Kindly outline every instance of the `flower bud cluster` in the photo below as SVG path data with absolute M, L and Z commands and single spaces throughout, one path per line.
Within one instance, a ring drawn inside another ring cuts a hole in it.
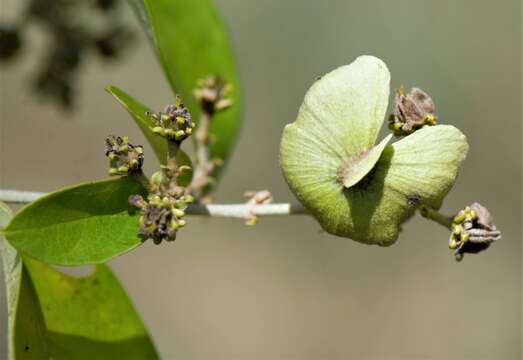
M 454 251 L 457 261 L 461 260 L 465 253 L 477 253 L 487 249 L 493 242 L 501 239 L 501 233 L 494 224 L 491 216 L 487 209 L 478 203 L 475 203 L 462 210 L 454 217 L 452 225 L 452 232 L 449 241 L 449 248 Z
M 192 196 L 185 194 L 176 197 L 169 194 L 153 194 L 148 196 L 147 200 L 138 195 L 132 195 L 129 199 L 130 204 L 142 210 L 142 215 L 140 218 L 140 224 L 139 233 L 147 239 L 151 239 L 155 244 L 159 244 L 163 241 L 174 241 L 178 230 L 186 225 L 186 221 L 182 218 L 185 216 L 185 210 L 189 204 L 193 202 Z
M 226 82 L 223 78 L 216 76 L 208 76 L 208 77 L 198 80 L 197 84 L 197 88 L 194 89 L 193 93 L 195 97 L 201 104 L 203 110 L 209 114 L 213 114 L 224 110 L 230 107 L 233 103 L 232 99 L 228 97 L 232 89 L 232 85 Z
M 104 153 L 109 158 L 110 164 L 109 175 L 126 175 L 141 169 L 144 157 L 143 151 L 143 147 L 139 145 L 133 145 L 129 143 L 128 137 L 123 137 L 109 136 L 106 140 Z
M 139 195 L 132 195 L 129 199 L 130 204 L 142 210 L 142 215 L 140 219 L 140 228 L 139 233 L 147 239 L 151 239 L 155 244 L 159 244 L 163 241 L 174 241 L 178 230 L 186 225 L 186 221 L 183 219 L 187 206 L 194 201 L 193 197 L 187 193 L 185 188 L 176 185 L 176 181 L 173 181 L 173 177 L 178 177 L 185 167 L 181 167 L 174 171 L 163 165 L 160 170 L 152 175 L 151 180 L 151 192 L 146 200 Z
M 155 125 L 152 129 L 153 132 L 172 140 L 179 142 L 182 141 L 192 134 L 195 124 L 192 120 L 192 117 L 189 111 L 182 102 L 180 97 L 177 95 L 175 105 L 167 105 L 163 112 L 153 113 L 146 114 L 151 117 L 155 124 Z
M 396 136 L 403 136 L 408 135 L 417 130 L 425 126 L 429 126 L 436 125 L 437 118 L 434 114 L 435 109 L 435 105 L 431 97 L 421 89 L 413 87 L 407 95 L 404 88 L 400 87 L 396 92 L 394 110 L 389 119 L 389 127 Z

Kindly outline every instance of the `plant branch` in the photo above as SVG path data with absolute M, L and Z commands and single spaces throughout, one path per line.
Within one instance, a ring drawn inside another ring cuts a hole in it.
M 259 216 L 305 215 L 309 213 L 304 207 L 299 204 L 279 203 L 274 204 L 260 204 L 256 205 L 242 204 L 190 204 L 186 211 L 187 215 L 199 215 L 216 217 L 237 218 L 244 218 L 249 211 L 254 215 Z M 40 192 L 32 192 L 12 190 L 8 190 L 0 189 L 0 201 L 11 203 L 25 204 L 36 200 L 46 195 L 46 193 Z
M 209 133 L 210 125 L 212 118 L 211 113 L 203 111 L 199 122 L 195 136 L 195 155 L 193 179 L 187 188 L 187 191 L 199 199 L 201 196 L 205 187 L 213 181 L 211 174 L 214 170 L 216 166 L 216 162 L 210 159 L 209 150 L 209 142 L 210 144 Z

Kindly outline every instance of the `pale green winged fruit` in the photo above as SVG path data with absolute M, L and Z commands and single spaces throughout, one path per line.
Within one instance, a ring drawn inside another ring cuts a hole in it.
M 391 135 L 375 145 L 380 128 L 385 118 L 389 95 L 390 74 L 386 66 L 380 59 L 370 56 L 361 56 L 352 63 L 338 68 L 322 77 L 311 86 L 304 99 L 295 122 L 286 126 L 283 133 L 280 150 L 280 161 L 284 176 L 294 194 L 319 222 L 323 229 L 329 233 L 369 244 L 390 245 L 396 241 L 402 223 L 414 214 L 415 207 L 422 204 L 439 210 L 444 198 L 455 182 L 461 162 L 465 159 L 468 149 L 466 138 L 457 128 L 447 125 L 425 127 L 388 146 Z

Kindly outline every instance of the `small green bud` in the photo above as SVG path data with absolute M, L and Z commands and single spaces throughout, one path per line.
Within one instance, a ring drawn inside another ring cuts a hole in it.
M 184 216 L 185 216 L 185 212 L 183 210 L 175 208 L 173 208 L 172 211 L 175 216 L 179 218 L 180 218 Z
M 454 217 L 453 223 L 454 222 L 455 224 L 459 224 L 463 223 L 464 220 L 465 222 L 466 216 L 465 212 L 461 211 Z
M 158 206 L 161 205 L 162 201 L 160 196 L 158 195 L 152 195 L 150 199 L 150 203 Z
M 174 133 L 174 136 L 176 140 L 182 140 L 185 136 L 185 132 L 183 130 L 179 130 Z
M 398 131 L 402 129 L 402 124 L 398 123 L 394 123 L 393 122 L 392 127 L 394 131 Z
M 128 145 L 126 144 L 124 145 L 119 148 L 119 152 L 123 153 L 127 153 L 130 149 Z
M 176 230 L 181 226 L 179 226 L 179 222 L 177 222 L 174 218 L 171 222 L 171 229 Z
M 258 217 L 256 216 L 250 218 L 245 221 L 245 224 L 249 226 L 254 226 L 258 224 Z
M 164 180 L 164 175 L 162 170 L 155 172 L 151 177 L 151 182 L 156 185 L 158 186 L 162 185 Z
M 424 120 L 427 125 L 432 125 L 430 126 L 436 125 L 437 121 L 437 117 L 433 114 L 427 114 Z
M 164 133 L 165 133 L 163 128 L 161 127 L 153 127 L 152 130 L 153 132 L 158 134 L 160 135 L 164 135 Z

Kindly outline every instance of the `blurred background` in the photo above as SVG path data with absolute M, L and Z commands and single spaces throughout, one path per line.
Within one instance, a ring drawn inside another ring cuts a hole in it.
M 278 168 L 278 148 L 283 125 L 294 120 L 303 96 L 316 77 L 367 53 L 383 58 L 392 72 L 392 88 L 419 86 L 434 97 L 440 122 L 457 125 L 468 137 L 471 149 L 460 175 L 442 210 L 450 214 L 477 200 L 490 209 L 505 238 L 480 255 L 468 255 L 458 264 L 447 247 L 448 231 L 419 217 L 406 224 L 398 242 L 390 248 L 371 247 L 325 234 L 311 217 L 300 216 L 262 219 L 256 227 L 246 227 L 241 221 L 192 217 L 175 243 L 156 246 L 150 243 L 110 263 L 120 277 L 165 359 L 351 359 L 372 360 L 426 359 L 521 360 L 522 286 L 522 183 L 521 0 L 407 1 L 217 0 L 218 5 L 230 29 L 246 97 L 243 129 L 232 159 L 215 197 L 216 202 L 242 202 L 245 190 L 270 189 L 278 202 L 295 201 Z M 132 141 L 146 145 L 146 170 L 150 173 L 158 166 L 149 146 L 126 112 L 102 88 L 114 83 L 158 111 L 173 99 L 157 60 L 129 10 L 124 8 L 122 22 L 137 32 L 132 45 L 118 61 L 106 61 L 87 52 L 78 75 L 75 107 L 69 112 L 33 95 L 31 80 L 47 44 L 41 28 L 29 27 L 21 56 L 0 70 L 0 188 L 49 192 L 68 184 L 106 177 L 107 161 L 103 155 L 103 141 L 108 134 L 129 135 Z M 9 23 L 25 4 L 20 0 L 0 0 L 1 22 Z M 1 323 L 6 324 L 4 288 L 0 288 Z

